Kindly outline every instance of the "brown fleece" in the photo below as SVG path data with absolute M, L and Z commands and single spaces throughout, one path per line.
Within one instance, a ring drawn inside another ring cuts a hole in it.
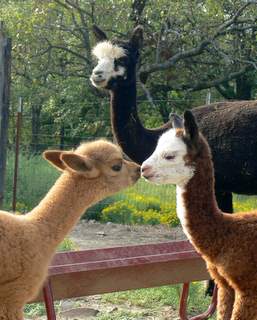
M 101 140 L 81 145 L 75 152 L 47 151 L 43 154 L 46 159 L 63 172 L 46 196 L 31 212 L 24 216 L 14 215 L 0 210 L 0 254 L 1 258 L 0 273 L 0 320 L 23 320 L 23 306 L 37 294 L 47 275 L 47 269 L 57 246 L 64 238 L 88 207 L 107 196 L 133 184 L 139 177 L 139 165 L 124 160 L 119 148 L 109 142 Z
M 221 320 L 257 320 L 257 212 L 251 212 L 237 213 L 232 215 L 224 213 L 219 210 L 215 199 L 214 190 L 214 174 L 210 150 L 208 145 L 204 138 L 200 135 L 195 145 L 188 145 L 187 164 L 193 164 L 196 168 L 195 173 L 193 177 L 186 186 L 183 195 L 184 204 L 186 212 L 187 230 L 190 234 L 191 240 L 197 251 L 202 255 L 206 262 L 211 275 L 215 280 L 219 288 L 218 301 L 218 312 L 217 319 Z

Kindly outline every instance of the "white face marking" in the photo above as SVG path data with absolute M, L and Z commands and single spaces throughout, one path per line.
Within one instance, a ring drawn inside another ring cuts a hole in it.
M 194 173 L 194 167 L 186 165 L 185 161 L 185 157 L 187 153 L 187 146 L 181 138 L 176 136 L 176 129 L 170 129 L 161 136 L 159 140 L 156 148 L 154 152 L 142 165 L 142 171 L 144 167 L 145 169 L 142 175 L 149 181 L 159 184 L 175 184 L 181 186 L 185 186 L 192 177 Z
M 190 242 L 191 242 L 191 237 L 188 231 L 187 214 L 184 202 L 183 194 L 185 191 L 185 187 L 189 180 L 194 176 L 194 165 L 188 166 L 185 162 L 185 157 L 187 153 L 187 146 L 181 138 L 176 136 L 176 129 L 170 129 L 161 136 L 154 152 L 142 165 L 142 175 L 149 178 L 146 180 L 160 184 L 167 184 L 169 183 L 177 185 L 177 214 L 182 226 L 183 230 Z
M 192 243 L 190 232 L 188 230 L 187 216 L 187 212 L 184 204 L 184 200 L 183 193 L 185 192 L 184 188 L 177 186 L 176 191 L 176 201 L 177 211 L 177 215 L 179 219 L 184 232 L 190 242 Z
M 106 87 L 106 86 L 111 78 L 115 78 L 118 76 L 124 76 L 126 72 L 125 68 L 119 65 L 116 71 L 114 65 L 114 60 L 126 56 L 126 51 L 122 48 L 118 46 L 114 45 L 108 41 L 104 41 L 97 44 L 94 48 L 92 52 L 94 56 L 98 59 L 98 64 L 93 70 L 90 79 L 93 85 L 97 87 Z

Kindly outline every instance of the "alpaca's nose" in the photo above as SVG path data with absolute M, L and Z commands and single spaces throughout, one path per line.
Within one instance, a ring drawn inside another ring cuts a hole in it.
M 93 71 L 94 75 L 99 76 L 100 76 L 104 73 L 103 72 L 102 70 L 97 70 Z
M 152 167 L 150 165 L 144 164 L 141 166 L 141 174 L 143 177 L 147 177 L 152 169 Z

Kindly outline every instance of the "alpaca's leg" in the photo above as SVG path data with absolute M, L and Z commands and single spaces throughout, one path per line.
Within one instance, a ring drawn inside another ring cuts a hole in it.
M 230 320 L 233 309 L 234 303 L 234 295 L 235 297 L 234 291 L 231 287 L 227 286 L 222 286 L 218 285 L 218 297 L 217 316 L 217 320 Z
M 231 320 L 257 320 L 257 296 L 245 295 L 236 292 L 235 302 Z
M 230 320 L 233 308 L 235 296 L 233 288 L 231 288 L 225 278 L 221 276 L 217 270 L 214 266 L 208 266 L 211 275 L 215 280 L 218 286 L 218 297 L 217 316 L 217 320 Z

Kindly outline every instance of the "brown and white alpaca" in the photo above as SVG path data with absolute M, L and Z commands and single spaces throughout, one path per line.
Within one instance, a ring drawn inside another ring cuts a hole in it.
M 57 246 L 64 238 L 88 207 L 107 196 L 135 183 L 140 175 L 140 167 L 134 163 L 123 160 L 121 150 L 111 143 L 103 140 L 83 144 L 74 151 L 46 151 L 43 156 L 52 164 L 63 172 L 46 196 L 31 212 L 24 216 L 14 215 L 0 210 L 0 254 L 1 258 L 0 273 L 0 320 L 18 320 L 23 319 L 23 305 L 34 297 L 40 289 L 47 274 L 47 269 Z
M 160 137 L 157 147 L 154 152 L 143 164 L 141 168 L 142 175 L 149 181 L 160 184 L 165 184 L 169 183 L 177 185 L 177 212 L 184 230 L 191 242 L 206 261 L 211 275 L 218 284 L 218 320 L 257 320 L 257 314 L 257 212 L 237 213 L 233 215 L 227 214 L 218 209 L 214 192 L 214 173 L 210 149 L 206 141 L 199 132 L 194 117 L 190 111 L 185 111 L 184 116 L 184 122 L 176 115 L 173 121 L 174 129 L 169 130 Z

